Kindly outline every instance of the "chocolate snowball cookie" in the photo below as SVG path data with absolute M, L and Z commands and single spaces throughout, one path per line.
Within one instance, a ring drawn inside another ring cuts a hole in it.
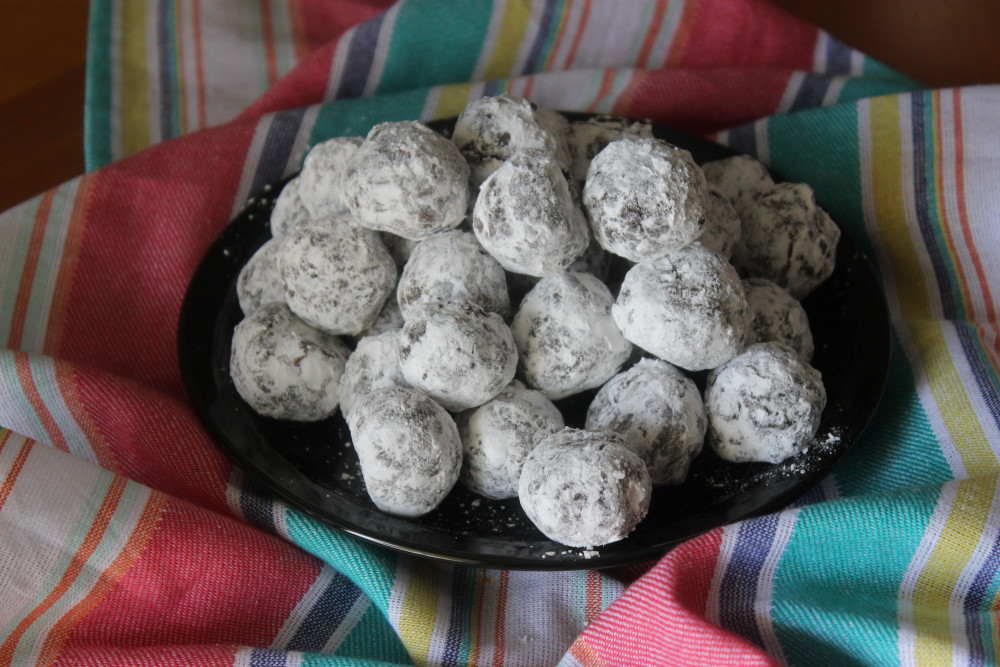
M 377 124 L 348 162 L 343 178 L 344 198 L 353 218 L 358 224 L 372 229 L 390 232 L 409 239 L 421 239 L 431 234 L 458 226 L 465 219 L 468 197 L 468 165 L 453 143 L 441 135 L 418 122 L 403 121 Z
M 400 333 L 398 329 L 363 338 L 358 341 L 354 350 L 347 359 L 339 384 L 340 398 L 340 408 L 343 415 L 348 416 L 355 404 L 365 395 L 382 387 L 407 386 L 400 369 L 398 356 Z
M 659 360 L 646 358 L 610 380 L 598 391 L 587 411 L 586 428 L 610 430 L 620 435 L 645 464 L 653 484 L 681 484 L 686 478 L 691 462 L 702 450 L 707 424 L 702 396 L 694 382 L 669 363 Z
M 774 186 L 774 182 L 767 168 L 759 161 L 749 155 L 740 155 L 704 164 L 703 171 L 708 182 L 717 187 L 730 201 L 739 215 L 754 202 L 758 196 L 768 191 Z
M 835 254 L 841 231 L 825 211 L 816 204 L 812 188 L 805 184 L 781 183 L 759 197 L 743 212 L 741 236 L 732 256 L 733 265 L 745 276 L 766 278 L 786 289 L 797 299 L 803 299 L 831 275 L 835 267 Z
M 312 218 L 316 218 L 347 212 L 347 207 L 344 198 L 343 177 L 347 164 L 363 141 L 361 137 L 336 137 L 317 144 L 307 153 L 299 177 L 299 193 L 305 207 Z
M 403 387 L 390 387 L 373 391 L 354 407 L 347 419 L 354 447 L 358 454 L 368 495 L 380 510 L 403 517 L 417 517 L 426 514 L 439 505 L 453 487 L 459 476 L 462 455 L 460 439 L 453 419 L 443 408 L 421 392 Z
M 594 547 L 620 540 L 627 536 L 646 515 L 651 497 L 651 482 L 645 465 L 617 434 L 607 431 L 564 429 L 545 438 L 534 448 L 525 461 L 519 482 L 519 500 L 528 517 L 541 532 L 554 541 L 573 547 Z
M 241 270 L 237 279 L 237 293 L 239 304 L 244 315 L 248 315 L 265 303 L 275 301 L 284 302 L 284 287 L 278 266 L 278 256 L 282 243 L 277 239 L 271 239 L 266 242 L 254 253 Z
M 239 394 L 255 412 L 266 417 L 299 421 L 317 421 L 331 416 L 337 408 L 339 400 L 339 383 L 350 349 L 336 337 L 311 328 L 292 314 L 284 303 L 272 302 L 261 306 L 236 326 L 233 333 L 230 363 L 230 375 Z
M 397 300 L 404 319 L 417 307 L 430 302 L 453 303 L 474 303 L 489 312 L 494 312 L 505 318 L 509 315 L 510 305 L 504 268 L 479 244 L 472 233 L 455 230 L 431 236 L 417 244 L 404 267 L 396 291 Z
M 456 419 L 463 446 L 463 465 L 459 480 L 471 490 L 491 499 L 511 498 L 517 496 L 519 479 L 524 461 L 530 452 L 544 437 L 563 429 L 565 425 L 561 412 L 540 392 L 529 389 L 515 380 L 492 399 L 472 410 L 460 413 Z
M 611 313 L 614 298 L 607 287 L 591 274 L 562 272 L 543 278 L 525 296 L 511 323 L 511 329 L 519 356 L 518 366 L 522 378 L 529 386 L 540 390 L 551 399 L 555 400 L 599 386 L 615 375 L 631 354 L 632 346 L 616 325 Z
M 653 138 L 652 128 L 649 123 L 611 116 L 598 116 L 570 123 L 567 129 L 567 141 L 572 161 L 570 171 L 573 178 L 581 184 L 585 181 L 591 160 L 611 142 L 628 135 L 638 138 Z
M 515 153 L 483 183 L 473 213 L 473 231 L 481 244 L 506 270 L 538 277 L 564 270 L 582 255 L 588 246 L 590 236 L 584 214 L 573 198 L 563 173 L 551 153 L 537 150 L 520 150 Z
M 826 394 L 819 371 L 801 361 L 792 349 L 781 343 L 772 342 L 755 344 L 723 366 L 709 373 L 705 393 L 705 403 L 708 420 L 708 441 L 713 450 L 723 459 L 734 462 L 761 462 L 778 463 L 805 450 L 816 434 L 826 402 Z
M 710 185 L 706 197 L 706 213 L 705 224 L 701 233 L 696 242 L 706 248 L 719 254 L 728 260 L 732 255 L 741 234 L 741 221 L 729 200 L 714 186 Z
M 473 186 L 477 187 L 519 149 L 538 149 L 551 153 L 562 168 L 568 168 L 570 161 L 569 153 L 562 128 L 533 104 L 523 99 L 511 96 L 482 97 L 469 103 L 456 120 L 452 139 L 470 166 L 470 179 Z
M 494 396 L 513 379 L 517 364 L 517 352 L 510 330 L 499 315 L 486 312 L 472 304 L 453 304 L 431 303 L 413 312 L 402 329 L 399 357 L 402 374 L 408 384 L 425 392 L 450 411 L 458 411 L 481 405 Z
M 344 220 L 322 219 L 297 228 L 287 236 L 279 254 L 279 265 L 285 288 L 285 297 L 290 309 L 308 324 L 333 334 L 357 334 L 370 325 L 395 287 L 397 275 L 396 266 L 378 235 L 372 231 L 355 226 Z
M 694 162 L 689 152 L 657 139 L 627 138 L 609 143 L 591 162 L 583 192 L 583 201 L 595 237 L 605 249 L 635 262 L 648 261 L 690 244 L 701 234 L 705 218 L 705 202 L 707 184 L 701 170 Z
M 811 360 L 814 350 L 814 342 L 807 315 L 800 302 L 784 289 L 769 280 L 761 278 L 750 278 L 743 281 L 744 289 L 747 297 L 751 319 L 747 335 L 747 344 L 775 341 L 785 343 L 794 350 L 802 361 L 807 363 Z
M 299 178 L 295 177 L 287 182 L 276 198 L 269 220 L 269 225 L 272 237 L 277 238 L 285 236 L 292 230 L 310 221 L 310 215 L 303 202 L 299 193 Z
M 743 348 L 748 324 L 747 302 L 740 279 L 733 267 L 717 254 L 693 244 L 651 262 L 636 263 L 626 274 L 612 311 L 614 320 L 626 339 L 660 358 L 689 371 L 714 368 L 729 360 Z

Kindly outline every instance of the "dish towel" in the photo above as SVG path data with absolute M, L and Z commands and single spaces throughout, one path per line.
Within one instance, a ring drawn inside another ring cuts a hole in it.
M 87 173 L 0 215 L 0 521 L 0 665 L 795 665 L 995 665 L 1000 637 L 997 612 L 1000 583 L 1000 345 L 997 321 L 1000 270 L 1000 87 L 928 91 L 761 0 L 410 0 L 393 4 L 376 0 L 91 0 L 86 117 Z M 214 238 L 251 197 L 297 168 L 307 147 L 330 136 L 363 134 L 377 121 L 451 116 L 477 95 L 518 94 L 547 107 L 627 115 L 702 134 L 756 156 L 791 180 L 804 182 L 875 261 L 890 310 L 894 342 L 888 388 L 872 424 L 825 481 L 785 511 L 713 530 L 652 561 L 610 571 L 534 572 L 492 570 L 437 563 L 365 544 L 275 501 L 231 465 L 198 422 L 182 388 L 175 348 L 177 317 L 188 280 Z

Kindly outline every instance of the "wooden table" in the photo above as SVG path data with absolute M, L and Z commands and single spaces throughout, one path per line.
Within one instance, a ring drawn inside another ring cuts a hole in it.
M 4 19 L 0 28 L 0 212 L 83 171 L 82 145 L 85 53 L 88 3 L 82 0 L 3 0 Z M 993 0 L 776 0 L 774 4 L 825 28 L 834 35 L 900 71 L 933 87 L 1000 81 L 1000 2 Z

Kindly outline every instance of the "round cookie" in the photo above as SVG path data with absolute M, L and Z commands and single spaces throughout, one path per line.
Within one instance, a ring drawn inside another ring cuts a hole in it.
M 408 384 L 425 392 L 450 411 L 459 411 L 480 405 L 494 396 L 513 379 L 517 364 L 517 353 L 510 330 L 499 315 L 486 312 L 472 304 L 452 304 L 430 303 L 413 312 L 402 329 L 399 354 L 401 371 Z
M 397 300 L 404 319 L 415 309 L 426 303 L 472 303 L 506 318 L 509 314 L 510 304 L 504 269 L 477 241 L 474 235 L 468 232 L 455 230 L 431 236 L 417 244 L 404 267 L 396 291 Z
M 278 266 L 278 257 L 281 246 L 280 240 L 272 238 L 263 244 L 251 257 L 241 270 L 237 279 L 237 293 L 239 304 L 244 315 L 248 315 L 265 303 L 275 301 L 284 302 L 284 287 Z
M 767 168 L 759 161 L 749 155 L 740 155 L 710 162 L 703 165 L 703 171 L 708 182 L 717 187 L 729 199 L 737 213 L 742 215 L 743 211 L 754 202 L 759 195 L 768 191 L 774 186 L 774 182 Z
M 826 392 L 819 372 L 801 361 L 791 348 L 781 343 L 771 342 L 752 345 L 743 353 L 709 374 L 705 391 L 705 405 L 708 418 L 708 441 L 713 450 L 723 459 L 734 462 L 752 461 L 778 463 L 805 450 L 816 434 L 826 402 Z
M 651 497 L 651 483 L 646 467 L 638 456 L 631 452 L 621 438 L 612 432 L 565 429 L 547 437 L 533 449 L 525 461 L 519 483 L 519 500 L 527 516 L 541 532 L 554 541 L 574 547 L 594 547 L 620 540 L 627 536 L 646 515 Z
M 555 129 L 552 118 L 538 117 L 538 108 L 525 99 L 510 96 L 482 97 L 469 103 L 457 118 L 452 139 L 470 166 L 470 179 L 473 187 L 478 187 L 495 171 L 519 149 L 538 149 L 552 154 L 562 168 L 568 167 L 570 159 L 563 132 Z
M 361 338 L 347 360 L 339 384 L 341 413 L 347 416 L 361 397 L 377 389 L 395 386 L 407 386 L 400 369 L 398 356 L 400 331 L 397 329 Z
M 446 411 L 422 392 L 402 387 L 387 387 L 367 394 L 365 400 L 354 407 L 347 420 L 355 450 L 358 454 L 368 495 L 380 510 L 403 517 L 417 517 L 428 513 L 440 504 L 457 481 L 461 467 L 461 444 L 454 421 Z
M 627 370 L 615 376 L 600 389 L 589 406 L 586 421 L 586 429 L 607 429 L 620 435 L 645 464 L 653 484 L 681 484 L 685 479 L 692 461 L 702 450 L 707 424 L 702 397 L 695 383 L 670 364 L 661 360 L 645 358 Z
M 277 196 L 269 220 L 269 225 L 272 237 L 277 238 L 285 236 L 292 230 L 310 221 L 310 215 L 302 201 L 299 191 L 299 176 L 288 181 Z
M 657 139 L 627 138 L 609 143 L 591 162 L 583 192 L 583 202 L 589 217 L 594 236 L 604 248 L 634 262 L 649 261 L 692 243 L 701 233 L 704 222 L 707 184 L 701 170 L 694 162 L 689 152 Z
M 611 142 L 628 135 L 638 138 L 653 138 L 651 124 L 613 116 L 598 116 L 570 123 L 567 129 L 567 141 L 572 161 L 570 171 L 573 178 L 581 184 L 585 181 L 591 160 Z
M 769 280 L 761 278 L 750 278 L 743 281 L 744 289 L 747 297 L 751 319 L 747 337 L 747 344 L 775 341 L 785 343 L 795 351 L 801 360 L 807 363 L 811 360 L 814 350 L 814 342 L 807 315 L 800 302 L 784 289 Z
M 742 213 L 742 232 L 732 257 L 733 264 L 744 276 L 766 278 L 786 289 L 797 299 L 803 299 L 831 275 L 835 267 L 835 255 L 840 236 L 840 230 L 825 211 L 816 204 L 812 188 L 805 184 L 781 183 L 759 197 Z
M 458 226 L 465 219 L 468 197 L 468 167 L 464 159 L 451 141 L 417 121 L 386 122 L 375 126 L 348 162 L 343 178 L 343 188 L 346 204 L 357 224 L 376 230 L 390 232 L 409 239 L 422 239 L 432 234 Z
M 705 202 L 706 206 L 705 224 L 701 233 L 696 242 L 702 246 L 719 254 L 729 261 L 741 234 L 741 221 L 735 210 L 728 199 L 715 186 L 709 185 Z
M 279 265 L 285 288 L 285 297 L 290 309 L 308 324 L 333 334 L 358 334 L 371 324 L 396 285 L 397 269 L 391 257 L 377 234 L 342 221 L 336 222 L 327 219 L 322 221 L 313 221 L 292 231 L 285 240 L 279 255 Z
M 347 212 L 347 207 L 344 201 L 343 177 L 347 164 L 363 141 L 361 137 L 336 137 L 317 144 L 310 149 L 305 158 L 299 177 L 299 193 L 304 206 L 312 218 L 316 218 Z
M 350 349 L 338 338 L 312 328 L 294 316 L 284 303 L 272 302 L 263 304 L 234 328 L 230 361 L 230 375 L 240 396 L 261 416 L 298 421 L 315 421 L 327 418 L 336 411 L 339 400 L 339 383 Z
M 614 299 L 609 290 L 599 279 L 590 274 L 562 272 L 543 278 L 525 296 L 511 323 L 511 330 L 519 355 L 519 371 L 525 382 L 555 400 L 599 386 L 615 375 L 632 352 L 632 346 L 619 329 L 611 314 Z
M 584 214 L 575 202 L 563 173 L 551 153 L 537 150 L 522 150 L 516 152 L 483 183 L 473 213 L 473 230 L 481 245 L 508 271 L 539 277 L 564 270 L 582 255 L 588 246 L 590 236 Z
M 743 349 L 748 322 L 747 302 L 740 279 L 733 267 L 717 254 L 693 244 L 651 262 L 636 264 L 626 274 L 612 310 L 614 320 L 625 337 L 633 343 L 662 359 L 689 371 L 708 369 L 721 365 Z
M 516 380 L 480 407 L 458 414 L 456 421 L 463 444 L 463 466 L 460 480 L 471 490 L 492 500 L 516 497 L 522 466 L 528 454 L 544 437 L 563 429 L 565 425 L 561 412 L 540 392 L 529 389 Z

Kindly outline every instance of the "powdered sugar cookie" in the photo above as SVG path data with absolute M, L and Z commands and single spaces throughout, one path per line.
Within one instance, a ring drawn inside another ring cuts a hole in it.
M 246 316 L 264 304 L 273 301 L 284 302 L 284 287 L 278 265 L 278 259 L 281 243 L 278 239 L 271 239 L 263 244 L 251 257 L 241 270 L 237 280 L 237 295 L 241 309 Z
M 341 412 L 346 416 L 363 396 L 377 389 L 396 386 L 407 386 L 401 372 L 398 358 L 400 330 L 396 329 L 360 339 L 354 350 L 347 359 L 339 384 Z
M 300 199 L 312 218 L 316 218 L 343 213 L 347 211 L 344 195 L 343 176 L 349 161 L 363 141 L 361 137 L 336 137 L 317 144 L 310 149 L 305 158 L 298 180 Z
M 748 302 L 751 319 L 748 331 L 747 344 L 775 341 L 785 343 L 795 351 L 801 360 L 807 363 L 811 360 L 814 349 L 813 337 L 807 314 L 801 304 L 790 293 L 769 280 L 761 278 L 750 278 L 743 281 L 744 287 Z
M 703 164 L 703 170 L 707 181 L 718 188 L 730 201 L 738 214 L 742 215 L 743 211 L 755 201 L 757 197 L 773 188 L 774 182 L 766 167 L 753 157 L 746 155 L 739 155 Z

